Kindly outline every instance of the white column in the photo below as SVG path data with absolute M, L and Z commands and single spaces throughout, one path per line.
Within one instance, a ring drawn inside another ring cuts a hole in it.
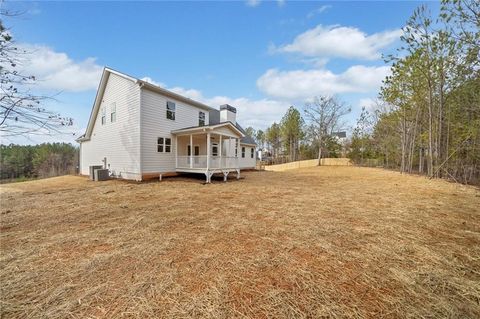
M 222 142 L 223 144 L 222 140 L 222 136 L 220 133 L 219 142 L 219 151 L 220 155 L 219 153 L 220 163 L 220 168 L 222 168 Z
M 211 152 L 210 139 L 211 133 L 207 133 L 207 173 L 210 167 L 210 160 Z
M 193 147 L 193 136 L 194 135 L 190 134 L 190 168 L 193 168 L 193 152 L 194 154 Z
M 237 137 L 235 140 L 235 147 L 237 151 L 236 152 L 237 156 L 236 157 L 236 166 L 239 167 L 239 154 L 241 151 L 239 148 L 240 144 L 239 146 L 239 140 Z
M 174 145 L 175 149 L 175 168 L 178 168 L 178 137 L 176 134 L 174 140 L 175 141 Z

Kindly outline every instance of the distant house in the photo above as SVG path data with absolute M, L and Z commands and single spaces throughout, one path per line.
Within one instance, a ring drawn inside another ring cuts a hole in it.
M 85 134 L 76 140 L 80 143 L 80 173 L 88 176 L 90 165 L 101 165 L 109 169 L 112 176 L 138 181 L 162 175 L 185 172 L 205 174 L 208 183 L 214 173 L 223 173 L 225 177 L 231 172 L 235 172 L 240 177 L 240 170 L 254 168 L 256 163 L 255 141 L 246 135 L 244 130 L 236 121 L 236 109 L 229 105 L 221 105 L 219 110 L 139 79 L 132 77 L 109 68 L 104 68 L 100 83 Z

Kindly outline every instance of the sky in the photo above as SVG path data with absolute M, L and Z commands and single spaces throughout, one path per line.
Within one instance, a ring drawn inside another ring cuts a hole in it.
M 399 47 L 402 27 L 420 2 L 372 1 L 368 2 L 328 1 L 271 1 L 250 0 L 246 1 L 172 2 L 153 1 L 145 2 L 71 2 L 8 2 L 2 4 L 4 8 L 25 12 L 21 16 L 5 18 L 4 22 L 18 44 L 30 53 L 21 67 L 24 72 L 35 75 L 38 80 L 33 90 L 42 94 L 54 95 L 55 99 L 47 102 L 46 107 L 74 119 L 74 124 L 63 135 L 8 138 L 2 137 L 1 143 L 35 144 L 47 141 L 61 141 L 72 142 L 85 131 L 103 67 L 107 66 L 135 77 L 143 79 L 214 107 L 227 103 L 237 107 L 237 119 L 243 127 L 251 126 L 257 129 L 265 129 L 275 121 L 279 122 L 290 104 L 301 110 L 314 96 L 335 95 L 351 107 L 352 111 L 347 117 L 347 130 L 354 126 L 362 107 L 371 108 L 383 80 L 391 68 L 382 60 L 382 55 L 392 53 Z M 428 7 L 439 7 L 437 2 L 429 2 Z

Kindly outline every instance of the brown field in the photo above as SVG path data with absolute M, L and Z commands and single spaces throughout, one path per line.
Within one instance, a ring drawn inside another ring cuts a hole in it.
M 2 318 L 120 318 L 124 317 L 287 318 L 345 317 L 349 318 L 404 317 L 480 318 L 480 191 L 474 188 L 376 169 L 349 167 L 314 167 L 282 172 L 247 172 L 244 179 L 203 185 L 200 180 L 185 178 L 170 178 L 163 181 L 137 184 L 123 181 L 91 182 L 82 177 L 62 177 L 0 186 L 1 202 L 1 246 L 0 273 Z

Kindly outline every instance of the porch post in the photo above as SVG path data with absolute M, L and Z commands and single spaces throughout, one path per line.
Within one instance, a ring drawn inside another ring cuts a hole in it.
M 179 136 L 175 135 L 175 140 L 174 138 L 175 144 L 174 143 L 175 150 L 175 168 L 178 168 L 178 137 Z
M 193 168 L 193 136 L 194 135 L 190 134 L 190 168 Z
M 207 167 L 207 173 L 208 175 L 207 180 L 208 184 L 210 181 L 210 157 L 211 151 L 210 140 L 210 136 L 211 136 L 210 132 L 208 133 L 207 134 L 207 163 L 206 161 Z
M 235 138 L 235 142 L 236 154 L 236 166 L 239 167 L 239 153 L 242 151 L 239 148 L 239 139 L 237 138 Z
M 207 133 L 207 171 L 210 167 L 210 162 L 211 150 L 211 146 L 210 141 L 211 133 Z
M 236 165 L 237 175 L 237 179 L 240 179 L 240 169 L 239 160 L 239 156 L 238 156 L 241 151 L 240 145 L 239 143 L 239 139 L 237 138 L 236 137 L 235 142 L 237 150 Z
M 219 151 L 220 155 L 219 153 L 220 163 L 220 168 L 223 168 L 222 163 L 222 134 L 220 134 L 219 143 Z

